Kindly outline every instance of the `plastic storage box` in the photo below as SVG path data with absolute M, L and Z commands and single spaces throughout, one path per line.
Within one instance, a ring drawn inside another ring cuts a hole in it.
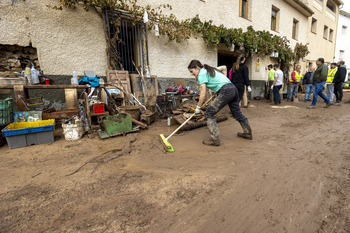
M 0 100 L 0 125 L 6 125 L 12 122 L 13 120 L 13 100 L 12 98 L 8 98 L 4 100 Z
M 10 124 L 2 130 L 2 135 L 6 138 L 9 148 L 13 149 L 15 148 L 26 147 L 26 146 L 42 144 L 46 143 L 50 143 L 54 141 L 54 134 L 55 120 L 51 119 L 52 120 L 47 120 L 31 122 L 12 123 Z
M 100 114 L 105 113 L 105 105 L 103 104 L 97 104 L 93 105 L 93 113 L 96 114 Z

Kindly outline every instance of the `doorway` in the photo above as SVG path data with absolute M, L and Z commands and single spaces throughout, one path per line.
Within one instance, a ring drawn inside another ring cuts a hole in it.
M 228 74 L 230 69 L 231 69 L 233 64 L 236 60 L 237 56 L 232 52 L 228 51 L 218 51 L 218 59 L 217 63 L 219 67 L 220 66 L 225 65 L 227 68 L 227 74 Z

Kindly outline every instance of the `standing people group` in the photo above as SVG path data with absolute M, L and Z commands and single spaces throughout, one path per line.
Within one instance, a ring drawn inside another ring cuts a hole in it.
M 345 80 L 347 70 L 344 61 L 340 61 L 337 63 L 332 63 L 329 70 L 328 67 L 324 62 L 324 58 L 319 58 L 316 62 L 317 67 L 316 70 L 311 65 L 303 77 L 300 65 L 297 65 L 289 78 L 288 87 L 287 101 L 293 101 L 297 94 L 300 84 L 304 85 L 305 93 L 304 102 L 312 101 L 311 105 L 306 108 L 311 109 L 316 108 L 316 104 L 319 96 L 326 102 L 326 108 L 333 104 L 334 94 L 336 98 L 335 106 L 340 106 L 343 98 L 343 84 Z M 271 92 L 273 89 L 274 102 L 272 103 L 276 105 L 281 103 L 279 91 L 281 89 L 283 81 L 283 72 L 279 69 L 279 65 L 275 64 L 273 70 L 271 65 L 268 66 L 268 78 L 266 82 L 269 87 L 269 100 L 272 101 Z M 325 88 L 327 96 L 322 92 Z M 311 95 L 313 92 L 313 98 L 311 101 Z

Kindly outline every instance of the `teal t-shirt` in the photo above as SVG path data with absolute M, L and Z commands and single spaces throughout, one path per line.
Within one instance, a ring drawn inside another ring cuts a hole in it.
M 197 77 L 199 85 L 205 83 L 207 88 L 208 88 L 214 91 L 214 92 L 218 92 L 221 88 L 223 86 L 226 84 L 231 83 L 231 81 L 223 74 L 221 72 L 215 71 L 215 77 L 210 77 L 206 69 L 204 68 L 202 68 L 199 73 Z

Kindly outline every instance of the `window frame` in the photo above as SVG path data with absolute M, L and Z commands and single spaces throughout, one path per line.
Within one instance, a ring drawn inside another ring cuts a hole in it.
M 334 32 L 334 30 L 330 28 L 329 31 L 329 41 L 332 42 L 333 42 Z
M 329 32 L 328 28 L 329 30 L 328 26 L 324 25 L 323 38 L 327 40 L 328 40 Z
M 316 19 L 312 17 L 311 22 L 311 32 L 315 34 L 317 34 L 317 21 L 318 23 L 317 19 Z M 313 29 L 314 27 L 314 31 Z
M 297 40 L 298 40 L 298 36 L 299 22 L 297 19 L 293 18 L 293 22 L 292 33 L 292 39 Z
M 248 20 L 249 18 L 248 12 L 249 2 L 251 0 L 240 0 L 239 3 L 239 16 L 243 18 Z M 242 15 L 243 11 L 243 4 L 245 7 L 244 16 Z M 242 3 L 245 2 L 244 4 Z
M 278 23 L 280 9 L 272 5 L 271 12 L 271 21 L 270 30 L 277 32 L 279 32 Z M 272 13 L 275 11 L 276 13 L 276 14 L 274 17 Z

